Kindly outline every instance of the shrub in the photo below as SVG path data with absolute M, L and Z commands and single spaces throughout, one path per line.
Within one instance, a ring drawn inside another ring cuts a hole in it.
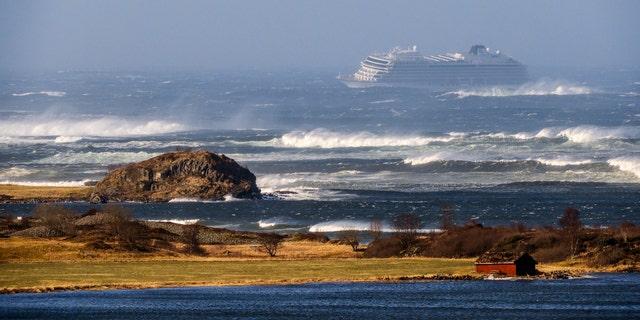
M 545 229 L 534 233 L 529 241 L 530 245 L 534 248 L 550 248 L 555 246 L 558 242 L 559 237 L 555 229 Z
M 437 237 L 431 246 L 427 254 L 431 256 L 440 257 L 456 258 L 467 257 L 475 257 L 480 255 L 492 248 L 504 237 L 502 229 L 484 228 L 479 225 L 470 225 L 465 227 L 455 229 L 444 233 Z
M 353 251 L 357 251 L 358 250 L 359 242 L 359 231 L 354 229 L 345 229 L 347 230 L 342 230 L 338 232 L 338 236 L 340 244 L 345 244 L 351 246 L 351 247 Z
M 126 249 L 133 250 L 139 249 L 137 242 L 142 233 L 143 226 L 136 222 L 130 219 L 130 212 L 122 206 L 112 205 L 108 205 L 102 210 L 105 215 L 105 219 L 109 232 L 117 238 Z
M 542 248 L 536 251 L 532 256 L 539 262 L 545 263 L 546 262 L 557 262 L 565 260 L 570 257 L 570 251 L 567 243 L 562 243 L 555 246 L 546 248 Z
M 76 217 L 76 212 L 58 205 L 48 204 L 39 204 L 34 210 L 33 216 L 38 220 L 38 224 L 48 229 L 47 236 L 52 236 L 71 235 L 75 233 L 75 226 L 73 222 Z
M 400 238 L 392 237 L 394 238 L 382 238 L 372 242 L 368 245 L 366 250 L 364 251 L 363 256 L 367 258 L 386 258 L 390 257 L 399 256 L 402 250 L 403 250 Z
M 417 238 L 418 230 L 422 229 L 422 222 L 420 217 L 416 215 L 410 214 L 398 214 L 391 223 L 391 225 L 394 231 L 394 236 L 400 240 L 402 250 L 408 251 L 415 242 Z
M 260 235 L 259 240 L 262 249 L 271 257 L 275 257 L 279 248 L 280 248 L 284 240 L 284 236 L 276 233 L 264 233 Z
M 600 250 L 587 260 L 587 265 L 591 267 L 601 267 L 610 265 L 614 265 L 623 259 L 627 256 L 625 250 L 619 247 L 607 247 Z
M 186 245 L 186 250 L 188 254 L 201 254 L 204 252 L 200 245 L 199 237 L 199 233 L 200 227 L 196 224 L 190 224 L 192 225 L 187 225 L 183 227 L 182 234 L 182 240 Z
M 329 241 L 329 239 L 326 235 L 322 233 L 302 232 L 295 232 L 297 233 L 293 233 L 290 237 L 292 241 L 314 241 L 318 242 L 325 243 Z

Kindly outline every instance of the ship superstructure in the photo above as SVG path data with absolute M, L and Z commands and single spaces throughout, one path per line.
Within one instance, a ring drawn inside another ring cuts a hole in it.
M 381 54 L 375 53 L 368 56 L 365 60 L 361 61 L 361 67 L 356 73 L 347 75 L 339 75 L 338 79 L 350 87 L 357 88 L 376 86 L 395 86 L 424 87 L 436 90 L 456 88 L 494 86 L 517 86 L 529 80 L 526 66 L 510 57 L 499 52 L 492 53 L 483 45 L 473 45 L 467 54 L 453 53 L 425 56 L 418 51 L 416 45 L 406 50 L 397 47 L 386 53 Z

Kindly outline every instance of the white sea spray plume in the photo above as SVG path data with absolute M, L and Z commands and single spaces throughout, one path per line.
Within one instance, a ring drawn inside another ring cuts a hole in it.
M 472 89 L 465 89 L 447 92 L 438 96 L 440 98 L 446 98 L 450 96 L 458 98 L 465 98 L 474 96 L 487 97 L 529 96 L 556 95 L 580 95 L 591 94 L 594 90 L 586 86 L 577 84 L 564 80 L 540 79 L 534 82 L 528 82 L 517 88 L 491 87 Z
M 182 124 L 160 120 L 130 120 L 117 117 L 107 117 L 84 119 L 64 119 L 42 117 L 34 119 L 8 120 L 0 120 L 0 135 L 7 136 L 57 136 L 62 137 L 85 136 L 130 136 L 176 132 L 186 130 Z
M 640 178 L 640 156 L 625 156 L 611 159 L 607 162 L 611 165 L 617 167 L 622 171 L 633 173 L 637 178 Z
M 608 139 L 640 139 L 640 128 L 628 126 L 616 127 L 605 127 L 584 125 L 586 126 L 581 126 L 564 129 L 558 133 L 558 136 L 566 137 L 569 141 L 577 143 L 586 143 Z
M 280 142 L 284 145 L 289 147 L 306 148 L 347 148 L 370 147 L 399 146 L 422 146 L 437 141 L 449 141 L 455 138 L 450 136 L 434 137 L 427 137 L 419 135 L 378 134 L 365 131 L 353 132 L 337 132 L 319 128 L 311 131 L 295 131 L 285 134 L 280 138 Z

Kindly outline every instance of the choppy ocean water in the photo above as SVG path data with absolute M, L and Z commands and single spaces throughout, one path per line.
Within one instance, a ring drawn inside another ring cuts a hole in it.
M 401 212 L 421 215 L 427 229 L 437 228 L 441 204 L 453 206 L 459 224 L 473 219 L 489 225 L 523 223 L 534 226 L 553 225 L 568 205 L 580 209 L 585 225 L 607 226 L 626 221 L 640 224 L 640 70 L 613 70 L 579 71 L 555 78 L 541 76 L 515 90 L 490 89 L 432 93 L 417 89 L 388 88 L 348 89 L 327 72 L 73 72 L 30 74 L 3 74 L 0 84 L 0 183 L 35 185 L 79 185 L 102 178 L 110 166 L 138 161 L 178 148 L 204 149 L 228 155 L 255 173 L 262 192 L 279 194 L 282 200 L 206 202 L 180 198 L 165 204 L 127 204 L 135 218 L 192 222 L 235 229 L 289 231 L 293 230 L 333 232 L 342 228 L 367 228 L 373 220 L 387 221 Z M 0 211 L 18 216 L 29 214 L 34 205 L 0 205 Z M 67 204 L 82 212 L 90 207 L 84 203 Z
M 227 154 L 256 174 L 262 192 L 281 195 L 279 200 L 248 201 L 232 199 L 216 202 L 181 199 L 159 204 L 124 203 L 135 218 L 200 224 L 242 230 L 308 231 L 331 232 L 346 228 L 367 229 L 374 219 L 385 223 L 401 212 L 421 215 L 426 230 L 438 228 L 441 204 L 453 206 L 458 224 L 474 219 L 488 225 L 526 224 L 533 226 L 554 225 L 568 205 L 579 209 L 587 226 L 612 226 L 624 221 L 640 224 L 640 70 L 615 70 L 571 71 L 562 76 L 545 77 L 545 73 L 514 91 L 494 89 L 431 93 L 415 89 L 383 88 L 355 90 L 342 86 L 331 72 L 65 72 L 33 74 L 2 74 L 0 81 L 0 183 L 35 185 L 79 185 L 102 178 L 113 165 L 139 161 L 178 148 L 204 149 Z M 633 318 L 639 316 L 638 275 L 598 275 L 585 279 L 565 281 L 492 281 L 391 284 L 316 284 L 284 286 L 165 289 L 0 296 L 1 318 L 108 318 L 128 316 L 142 318 L 190 318 L 196 316 L 236 318 L 349 318 L 362 315 L 385 319 L 402 314 L 409 318 L 514 318 Z M 0 214 L 30 215 L 35 204 L 0 204 Z M 86 203 L 66 203 L 81 213 L 93 206 Z
M 0 315 L 5 319 L 110 319 L 116 318 L 165 319 L 221 318 L 228 319 L 351 319 L 355 318 L 380 319 L 479 319 L 632 319 L 640 317 L 640 275 L 594 274 L 584 278 L 568 280 L 534 280 L 398 283 L 338 283 L 268 286 L 181 288 L 139 290 L 63 292 L 43 294 L 20 294 L 0 296 Z

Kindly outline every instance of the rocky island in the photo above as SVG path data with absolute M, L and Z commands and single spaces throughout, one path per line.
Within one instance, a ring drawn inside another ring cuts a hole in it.
M 220 200 L 229 195 L 238 198 L 261 198 L 261 193 L 256 184 L 256 176 L 246 168 L 241 166 L 232 159 L 225 156 L 202 150 L 197 151 L 177 151 L 164 154 L 141 162 L 128 165 L 112 171 L 95 186 L 90 197 L 90 203 L 103 203 L 111 201 L 165 202 L 177 198 L 194 198 L 210 200 Z

